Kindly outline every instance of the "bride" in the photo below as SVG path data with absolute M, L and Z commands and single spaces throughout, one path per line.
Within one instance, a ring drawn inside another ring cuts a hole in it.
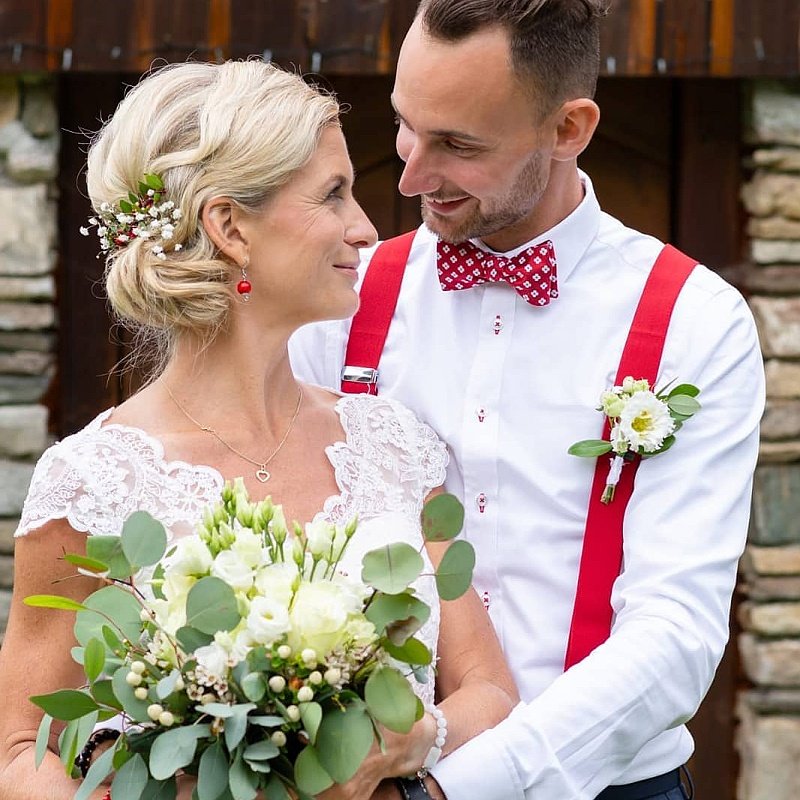
M 34 768 L 35 737 L 42 714 L 27 698 L 81 683 L 81 669 L 68 658 L 73 633 L 64 616 L 22 605 L 27 595 L 52 592 L 52 584 L 71 573 L 61 553 L 81 551 L 86 533 L 118 534 L 128 514 L 143 508 L 164 522 L 174 538 L 189 533 L 204 506 L 216 499 L 224 481 L 241 475 L 254 501 L 270 495 L 284 506 L 287 518 L 308 521 L 318 513 L 336 522 L 358 515 L 361 522 L 351 555 L 356 566 L 363 552 L 398 538 L 421 544 L 419 517 L 423 502 L 444 480 L 447 454 L 432 431 L 396 402 L 364 395 L 341 396 L 295 380 L 287 355 L 287 341 L 294 330 L 312 321 L 350 316 L 359 304 L 355 288 L 360 248 L 374 245 L 377 234 L 352 195 L 353 171 L 339 124 L 337 102 L 290 74 L 258 61 L 221 64 L 181 64 L 153 73 L 131 91 L 89 149 L 87 181 L 96 216 L 89 220 L 107 260 L 106 287 L 115 314 L 151 344 L 157 340 L 162 358 L 156 377 L 134 396 L 47 451 L 37 467 L 17 534 L 13 608 L 0 658 L 0 681 L 6 696 L 0 722 L 0 796 L 6 800 L 70 800 L 77 788 L 52 752 Z M 517 698 L 491 625 L 474 592 L 434 612 L 421 636 L 439 655 L 436 683 L 415 686 L 449 721 L 445 754 L 506 716 Z M 435 742 L 437 723 L 428 712 L 406 736 L 388 734 L 386 756 L 375 749 L 353 779 L 320 795 L 327 800 L 402 796 L 392 777 L 415 774 Z M 80 600 L 99 587 L 90 578 L 61 582 L 59 591 Z M 421 577 L 418 591 L 436 607 L 436 590 Z M 428 555 L 436 563 L 442 546 L 428 546 Z M 179 796 L 189 798 L 193 787 L 187 780 Z M 427 797 L 421 785 L 402 790 Z

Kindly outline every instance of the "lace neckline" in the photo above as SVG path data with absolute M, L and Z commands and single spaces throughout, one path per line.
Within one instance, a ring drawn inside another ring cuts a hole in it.
M 112 422 L 104 424 L 117 407 L 113 406 L 98 414 L 87 426 L 87 430 L 98 432 L 105 430 L 112 431 L 128 432 L 137 437 L 151 449 L 154 457 L 165 475 L 180 471 L 185 471 L 207 476 L 213 483 L 216 495 L 221 491 L 226 479 L 217 468 L 206 464 L 196 464 L 178 459 L 167 461 L 163 442 L 156 436 L 137 426 Z M 324 499 L 321 510 L 315 514 L 314 521 L 321 517 L 326 518 L 331 509 L 343 505 L 348 491 L 343 479 L 341 464 L 333 456 L 339 448 L 352 449 L 352 431 L 345 422 L 344 412 L 348 401 L 355 401 L 364 396 L 342 394 L 334 405 L 344 436 L 325 446 L 324 451 L 333 471 L 334 478 L 338 491 Z

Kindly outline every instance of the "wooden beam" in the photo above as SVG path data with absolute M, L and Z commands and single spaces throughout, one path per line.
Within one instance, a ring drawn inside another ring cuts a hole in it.
M 47 60 L 47 68 L 51 71 L 57 71 L 71 67 L 70 57 L 64 55 L 64 51 L 71 44 L 73 32 L 73 5 L 72 0 L 48 0 L 47 7 L 46 44 L 48 49 Z
M 208 39 L 210 52 L 210 60 L 222 60 L 230 58 L 231 10 L 231 0 L 210 0 L 208 18 Z
M 629 32 L 627 62 L 627 73 L 631 75 L 651 75 L 655 66 L 656 54 L 657 16 L 657 4 L 652 0 L 631 0 L 629 16 Z
M 712 75 L 719 76 L 728 76 L 733 73 L 734 53 L 735 8 L 736 4 L 735 0 L 713 0 L 711 16 L 711 40 L 710 44 L 711 56 L 710 70 Z

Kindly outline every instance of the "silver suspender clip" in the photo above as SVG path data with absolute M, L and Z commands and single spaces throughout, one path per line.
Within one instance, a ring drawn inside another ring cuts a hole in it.
M 377 384 L 378 374 L 378 369 L 345 365 L 342 370 L 341 379 L 344 382 L 350 382 L 368 384 L 373 385 Z

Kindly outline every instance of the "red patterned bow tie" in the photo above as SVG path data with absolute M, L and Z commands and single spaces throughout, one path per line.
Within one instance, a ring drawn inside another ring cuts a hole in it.
M 504 281 L 511 285 L 525 301 L 535 306 L 545 306 L 558 295 L 555 252 L 552 243 L 548 240 L 527 248 L 516 256 L 508 258 L 484 251 L 469 241 L 453 244 L 440 241 L 437 245 L 437 266 L 440 284 L 444 291 L 467 289 L 482 283 Z

